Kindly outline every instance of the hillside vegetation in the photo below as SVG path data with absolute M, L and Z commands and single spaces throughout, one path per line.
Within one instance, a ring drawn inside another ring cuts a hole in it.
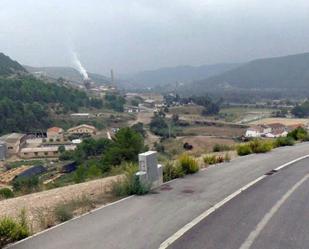
M 79 107 L 89 107 L 93 105 L 98 105 L 97 101 L 91 101 L 85 93 L 81 91 L 71 89 L 53 84 L 47 84 L 30 76 L 22 76 L 24 77 L 10 79 L 8 78 L 0 78 L 0 134 L 7 132 L 18 131 L 27 131 L 40 130 L 45 128 L 51 123 L 50 114 L 51 112 L 60 113 L 66 113 L 70 111 L 78 111 Z
M 41 130 L 47 128 L 52 122 L 51 116 L 54 114 L 64 114 L 71 111 L 76 112 L 82 107 L 87 107 L 102 108 L 103 104 L 102 100 L 98 99 L 89 98 L 85 92 L 54 84 L 49 84 L 35 78 L 28 73 L 19 63 L 12 60 L 0 52 L 0 134 L 11 132 L 23 132 Z
M 308 88 L 309 82 L 309 53 L 305 53 L 303 54 L 291 55 L 283 57 L 271 58 L 255 60 L 239 67 L 214 77 L 197 82 L 193 86 L 198 90 L 203 91 L 203 89 L 210 89 L 206 87 L 219 88 L 232 88 L 255 89 L 290 89 L 292 90 L 297 89 L 299 90 Z
M 161 85 L 172 84 L 174 89 L 176 82 L 185 83 L 204 79 L 216 75 L 220 74 L 227 71 L 236 68 L 240 64 L 226 63 L 224 64 L 207 65 L 195 66 L 182 66 L 161 68 L 156 70 L 142 71 L 133 75 L 129 76 L 129 80 L 132 84 L 127 83 L 126 88 L 144 88 L 153 87 Z
M 2 53 L 0 53 L 0 76 L 8 76 L 17 73 L 25 73 L 26 71 L 19 63 L 10 59 L 11 58 L 7 56 Z

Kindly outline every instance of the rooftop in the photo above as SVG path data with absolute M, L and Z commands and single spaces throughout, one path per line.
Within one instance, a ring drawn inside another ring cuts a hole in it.
M 75 127 L 73 127 L 67 130 L 69 131 L 81 128 L 87 128 L 95 130 L 96 128 L 93 126 L 85 124 L 80 124 L 82 125 L 79 125 Z
M 47 128 L 47 132 L 52 132 L 59 133 L 63 131 L 63 129 L 59 127 L 52 127 L 48 129 Z
M 11 134 L 7 134 L 0 137 L 0 140 L 4 141 L 8 143 L 15 143 L 19 140 L 23 138 L 23 137 L 27 135 L 19 133 L 9 133 Z
M 43 152 L 54 152 L 58 151 L 58 146 L 50 146 L 46 147 L 33 147 L 25 148 L 21 149 L 21 153 L 26 153 Z M 65 148 L 67 150 L 74 150 L 76 147 L 76 145 L 66 145 Z

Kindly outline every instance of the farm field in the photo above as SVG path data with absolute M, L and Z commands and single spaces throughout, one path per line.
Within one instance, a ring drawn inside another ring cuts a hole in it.
M 224 121 L 228 122 L 247 123 L 258 119 L 266 117 L 270 117 L 272 113 L 275 109 L 260 108 L 256 108 L 248 107 L 249 108 L 243 107 L 230 107 L 228 108 L 223 108 L 221 109 L 219 114 L 220 118 L 226 120 Z
M 252 124 L 263 124 L 280 123 L 286 125 L 304 124 L 304 125 L 308 124 L 309 120 L 309 119 L 297 118 L 267 118 L 256 121 L 249 123 Z
M 210 126 L 202 125 L 200 126 L 190 126 L 183 129 L 182 135 L 185 136 L 202 136 L 200 135 L 207 136 L 226 137 L 231 137 L 229 138 L 242 136 L 245 132 L 245 128 L 238 127 L 222 126 Z
M 177 139 L 170 139 L 166 140 L 162 143 L 165 148 L 165 152 L 175 157 L 179 156 L 182 153 L 186 152 L 183 148 L 183 143 L 188 143 L 193 146 L 193 150 L 187 151 L 190 154 L 198 157 L 206 153 L 209 153 L 213 151 L 213 146 L 216 144 L 232 146 L 237 144 L 236 143 L 233 139 L 224 138 L 220 138 L 209 136 L 204 136 L 200 135 L 202 136 L 193 136 L 177 137 Z

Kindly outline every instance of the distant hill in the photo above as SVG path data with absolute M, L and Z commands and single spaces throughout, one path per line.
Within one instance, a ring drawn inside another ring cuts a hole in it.
M 73 83 L 79 84 L 83 84 L 83 78 L 81 74 L 75 69 L 70 67 L 38 67 L 24 66 L 27 70 L 33 74 L 38 75 L 44 76 L 45 77 L 54 79 L 63 78 Z M 110 82 L 109 78 L 100 74 L 88 73 L 92 81 L 98 84 L 109 84 Z
M 212 76 L 220 74 L 227 71 L 236 68 L 241 64 L 230 64 L 226 63 L 224 64 L 207 65 L 197 66 L 182 66 L 161 68 L 156 70 L 143 71 L 127 77 L 129 83 L 127 83 L 127 87 L 144 87 L 142 88 L 153 87 L 163 85 L 174 84 L 177 82 L 182 83 L 186 83 L 190 82 L 204 79 Z
M 13 60 L 9 57 L 2 53 L 0 53 L 0 76 L 9 76 L 18 73 L 26 73 L 26 70 L 17 62 Z
M 308 93 L 309 81 L 309 53 L 302 53 L 304 54 L 299 54 L 273 58 L 260 59 L 252 61 L 234 69 L 213 77 L 196 82 L 192 86 L 198 93 L 204 89 L 214 89 L 223 88 L 260 89 L 267 90 L 265 89 L 284 90 L 298 90 L 305 89 Z

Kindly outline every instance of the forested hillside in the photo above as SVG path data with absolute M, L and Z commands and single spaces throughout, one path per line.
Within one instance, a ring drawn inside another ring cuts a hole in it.
M 143 71 L 136 74 L 128 76 L 128 82 L 124 85 L 128 88 L 144 88 L 153 87 L 161 85 L 173 85 L 174 88 L 176 82 L 182 83 L 186 83 L 204 79 L 212 76 L 217 75 L 240 66 L 240 64 L 226 63 L 221 64 L 208 65 L 194 66 L 182 66 L 161 68 L 156 70 Z
M 228 88 L 226 87 L 249 89 L 289 89 L 293 90 L 298 89 L 302 92 L 302 89 L 308 89 L 309 83 L 309 53 L 302 54 L 299 54 L 281 57 L 255 60 L 237 68 L 216 76 L 197 82 L 192 86 L 197 90 L 209 89 L 208 87 L 216 88 L 220 87 Z
M 23 76 L 23 77 L 11 79 L 7 78 L 0 78 L 0 134 L 7 132 L 18 131 L 32 131 L 46 128 L 51 122 L 49 113 L 66 113 L 70 111 L 78 111 L 79 107 L 89 107 L 98 105 L 97 101 L 91 101 L 84 92 L 52 84 L 47 84 L 30 76 Z
M 20 73 L 20 72 L 24 73 L 27 71 L 17 62 L 12 60 L 7 56 L 2 53 L 0 53 L 0 76 L 8 76 L 16 73 Z

